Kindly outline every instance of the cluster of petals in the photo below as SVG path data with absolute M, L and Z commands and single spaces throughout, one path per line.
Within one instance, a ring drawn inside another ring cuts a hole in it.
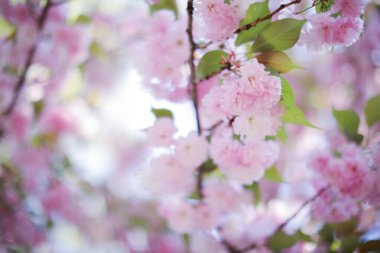
M 204 230 L 210 230 L 215 228 L 222 223 L 224 219 L 233 213 L 238 214 L 246 207 L 252 205 L 252 197 L 250 193 L 237 184 L 233 184 L 227 181 L 221 181 L 212 179 L 205 182 L 204 195 L 204 201 L 201 203 L 197 203 L 176 198 L 163 203 L 160 208 L 161 215 L 167 219 L 171 228 L 176 231 L 183 233 L 191 233 Z
M 359 213 L 359 207 L 358 203 L 351 198 L 347 196 L 342 194 L 338 189 L 334 188 L 330 188 L 319 196 L 313 203 L 311 207 L 313 216 L 315 218 L 327 222 L 337 223 L 345 221 L 353 217 Z
M 174 125 L 174 123 L 172 119 L 167 117 L 162 117 L 158 119 L 157 119 L 151 127 L 147 130 L 148 140 L 151 145 L 156 146 L 161 146 L 166 147 L 174 143 L 174 135 L 177 131 L 177 129 Z
M 271 75 L 265 69 L 264 65 L 260 64 L 256 59 L 252 59 L 240 67 L 241 77 L 228 77 L 224 80 L 223 84 L 212 88 L 202 101 L 205 115 L 212 120 L 225 120 L 233 117 L 237 117 L 235 120 L 234 129 L 236 133 L 248 138 L 248 139 L 261 139 L 267 135 L 272 135 L 276 130 L 276 117 L 272 117 L 276 110 L 276 106 L 280 100 L 281 96 L 281 83 L 279 78 Z M 253 133 L 250 137 L 248 132 Z M 253 135 L 259 137 L 256 138 Z
M 363 0 L 357 0 L 352 1 L 346 0 L 340 0 L 335 2 L 330 12 L 324 13 L 314 14 L 309 17 L 306 25 L 300 38 L 299 45 L 305 45 L 310 51 L 328 50 L 336 46 L 344 46 L 348 47 L 358 40 L 363 28 L 363 22 L 360 16 L 363 10 Z M 334 17 L 329 14 L 339 13 L 339 17 Z
M 188 60 L 189 50 L 186 32 L 186 22 L 182 19 L 177 20 L 172 12 L 168 11 L 161 11 L 154 14 L 146 24 L 146 27 L 142 31 L 143 40 L 136 51 L 136 65 L 142 75 L 144 83 L 151 88 L 153 92 L 156 96 L 166 98 L 170 100 L 176 100 L 186 98 L 186 87 L 187 82 L 183 71 L 181 71 L 181 65 L 184 69 L 184 63 Z M 142 54 L 146 56 L 141 57 Z
M 201 27 L 204 32 L 203 36 L 207 39 L 215 41 L 221 41 L 226 39 L 232 36 L 234 32 L 238 27 L 241 18 L 239 14 L 239 7 L 232 4 L 228 4 L 223 0 L 203 0 L 196 4 L 196 12 L 200 17 L 202 21 L 203 26 Z
M 197 167 L 207 160 L 208 156 L 208 148 L 209 144 L 203 136 L 198 136 L 194 131 L 187 136 L 176 140 L 174 144 L 174 151 L 171 153 L 158 156 L 152 159 L 149 167 L 142 176 L 143 183 L 150 192 L 161 195 L 183 195 L 190 194 L 195 186 L 195 172 Z M 156 143 L 162 143 L 163 142 L 172 143 L 172 136 L 167 131 L 168 128 L 171 132 L 173 130 L 170 121 L 168 126 L 164 126 L 164 131 L 154 133 L 154 137 L 156 138 Z M 150 132 L 150 136 L 152 136 L 152 129 Z
M 369 165 L 363 154 L 362 150 L 357 146 L 353 144 L 345 144 L 333 153 L 331 152 L 322 152 L 317 154 L 312 158 L 311 167 L 329 186 L 328 190 L 313 204 L 314 214 L 317 218 L 329 222 L 337 222 L 347 220 L 358 213 L 358 203 L 362 202 L 377 203 L 379 198 L 373 195 L 379 192 L 375 182 L 378 175 L 374 170 L 370 169 Z
M 323 177 L 328 183 L 339 189 L 341 193 L 351 198 L 359 200 L 363 199 L 369 192 L 373 184 L 373 172 L 369 167 L 367 162 L 360 148 L 353 144 L 346 144 L 336 151 L 336 155 L 329 152 L 320 153 L 313 157 L 311 164 L 313 170 Z
M 200 230 L 209 230 L 215 228 L 218 224 L 218 220 L 219 216 L 218 210 L 212 208 L 208 206 L 203 204 L 199 205 L 193 205 L 183 200 L 175 199 L 161 205 L 160 210 L 161 215 L 167 219 L 171 228 L 178 232 L 183 233 L 187 233 L 194 232 Z
M 278 159 L 279 153 L 279 147 L 275 142 L 262 140 L 254 141 L 250 141 L 244 144 L 244 145 L 238 141 L 231 138 L 231 136 L 226 135 L 224 136 L 213 137 L 210 147 L 210 153 L 215 162 L 219 165 L 219 169 L 229 178 L 243 184 L 249 184 L 253 181 L 259 180 L 264 176 L 265 170 L 271 166 Z

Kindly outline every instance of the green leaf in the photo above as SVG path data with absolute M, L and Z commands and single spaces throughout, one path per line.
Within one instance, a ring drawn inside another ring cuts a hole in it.
M 282 86 L 282 99 L 280 103 L 284 108 L 285 112 L 283 116 L 282 117 L 283 122 L 289 123 L 292 124 L 301 125 L 310 127 L 315 128 L 315 126 L 310 123 L 306 118 L 303 112 L 302 111 L 296 104 L 294 92 L 291 86 L 287 80 L 282 77 L 280 77 Z
M 297 68 L 301 68 L 301 67 L 293 63 L 293 62 L 287 54 L 281 51 L 269 51 L 271 52 L 266 52 L 262 53 L 256 57 L 258 61 L 259 62 L 263 64 L 267 67 L 271 67 L 279 73 L 285 73 L 290 71 L 293 69 Z
M 33 103 L 33 109 L 35 117 L 38 118 L 41 114 L 45 107 L 44 99 L 43 101 L 42 99 L 34 102 Z
M 170 110 L 162 108 L 152 108 L 151 111 L 155 116 L 156 118 L 167 117 L 173 119 L 173 114 Z
M 274 22 L 270 24 L 259 34 L 252 47 L 253 52 L 276 51 L 280 51 L 288 49 L 294 46 L 298 40 L 300 35 L 301 30 L 306 21 L 307 20 L 298 20 L 289 18 L 285 18 Z
M 90 17 L 86 15 L 79 15 L 76 19 L 75 24 L 87 24 L 91 23 L 91 17 Z
M 3 67 L 3 72 L 10 75 L 15 76 L 19 76 L 19 71 L 17 67 L 14 67 L 7 65 Z
M 336 120 L 340 130 L 346 136 L 348 140 L 353 141 L 359 144 L 360 144 L 363 138 L 363 136 L 359 134 L 358 135 L 358 130 L 360 121 L 359 117 L 356 112 L 349 110 L 337 110 L 333 109 L 333 114 Z
M 0 16 L 0 38 L 8 38 L 12 36 L 16 31 L 16 27 L 14 26 L 5 19 L 4 17 Z
M 261 199 L 260 187 L 259 186 L 258 182 L 253 182 L 253 183 L 249 185 L 245 185 L 244 188 L 251 191 L 253 195 L 253 201 L 255 206 L 256 206 L 260 203 Z
M 242 26 L 253 22 L 256 20 L 269 14 L 270 12 L 268 5 L 269 0 L 265 0 L 267 1 L 251 4 L 249 7 L 246 13 L 246 17 L 241 21 L 240 26 Z M 260 32 L 267 26 L 268 26 L 271 21 L 270 20 L 266 20 L 262 22 L 261 22 L 254 27 L 246 31 L 239 33 L 236 39 L 235 44 L 237 46 L 241 45 L 247 42 L 249 42 L 255 39 Z
M 320 0 L 316 3 L 315 8 L 317 13 L 319 13 L 326 12 L 330 10 L 332 5 L 334 4 L 334 0 Z
M 106 56 L 106 52 L 104 50 L 99 44 L 98 42 L 94 41 L 93 41 L 90 46 L 89 50 L 90 50 L 91 55 L 98 59 L 104 58 Z
M 338 223 L 332 223 L 331 225 L 335 230 L 336 234 L 335 236 L 339 238 L 350 236 L 355 232 L 358 226 L 359 222 L 358 218 L 356 217 L 354 217 L 344 222 Z
M 269 181 L 276 182 L 283 182 L 283 179 L 281 175 L 278 171 L 276 167 L 276 166 L 273 165 L 265 171 L 265 173 L 264 178 Z
M 342 240 L 341 249 L 339 252 L 346 253 L 350 253 L 355 252 L 355 248 L 356 250 L 359 244 L 359 236 L 357 235 L 352 235 Z
M 207 160 L 201 165 L 202 171 L 207 173 L 212 172 L 216 169 L 217 169 L 217 165 L 214 162 L 212 158 L 210 158 Z
M 314 242 L 314 241 L 311 236 L 304 233 L 300 230 L 297 230 L 296 234 L 295 234 L 299 241 L 300 240 L 306 242 Z
M 297 241 L 297 236 L 292 236 L 288 235 L 282 231 L 280 231 L 276 233 L 271 237 L 269 238 L 268 245 L 271 250 L 276 253 L 282 252 L 282 250 L 292 247 Z
M 380 94 L 368 100 L 365 106 L 365 113 L 367 125 L 370 127 L 379 121 L 380 121 Z
M 176 16 L 178 16 L 178 9 L 175 0 L 160 0 L 159 3 L 153 4 L 150 7 L 151 14 L 152 13 L 156 12 L 160 10 L 169 10 L 173 11 Z
M 201 59 L 198 65 L 198 67 L 197 71 L 200 79 L 206 78 L 208 76 L 219 72 L 222 68 L 223 67 L 222 60 L 223 59 L 228 57 L 227 53 L 221 50 L 213 50 L 215 51 L 210 51 L 205 54 Z
M 380 240 L 372 240 L 364 243 L 361 243 L 359 247 L 359 253 L 364 253 L 373 252 L 377 252 L 374 250 L 379 250 L 380 248 Z
M 276 137 L 280 140 L 285 143 L 288 139 L 288 136 L 285 128 L 283 124 L 282 126 L 279 127 L 277 131 Z

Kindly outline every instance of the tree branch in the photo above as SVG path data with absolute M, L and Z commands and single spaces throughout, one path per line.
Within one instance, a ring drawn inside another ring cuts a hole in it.
M 37 40 L 30 50 L 27 56 L 26 62 L 19 78 L 13 90 L 13 96 L 10 102 L 1 113 L 0 137 L 0 142 L 5 133 L 4 126 L 5 128 L 4 122 L 13 112 L 17 103 L 23 87 L 25 83 L 26 76 L 29 69 L 33 62 L 33 60 L 37 50 L 38 40 L 46 22 L 48 16 L 49 10 L 51 7 L 51 0 L 47 0 L 47 2 L 40 15 L 37 21 Z
M 300 212 L 308 205 L 313 202 L 326 191 L 328 190 L 330 186 L 329 185 L 325 187 L 320 189 L 314 196 L 307 200 L 298 208 L 296 212 L 287 219 L 277 227 L 273 233 L 273 235 L 279 232 L 285 228 L 295 217 L 297 217 Z M 257 247 L 258 246 L 254 243 L 245 248 L 240 250 L 239 253 L 243 253 L 251 250 Z
M 198 104 L 198 95 L 196 79 L 195 65 L 194 61 L 195 59 L 194 54 L 197 47 L 197 46 L 194 41 L 193 32 L 193 15 L 194 11 L 193 0 L 188 0 L 187 4 L 188 24 L 187 30 L 189 46 L 190 46 L 190 56 L 189 58 L 190 74 L 191 96 L 195 112 L 197 128 L 198 134 L 201 135 L 202 131 L 200 121 L 199 111 Z
M 282 223 L 278 226 L 274 233 L 274 234 L 280 231 L 294 219 L 306 206 L 313 202 L 326 191 L 329 187 L 330 186 L 325 186 L 327 187 L 322 188 L 311 198 L 305 201 L 298 209 L 295 213 Z
M 282 10 L 292 5 L 300 3 L 303 0 L 294 0 L 290 2 L 289 3 L 280 5 L 276 10 L 264 17 L 257 19 L 251 23 L 244 25 L 238 28 L 234 33 L 237 34 L 250 29 L 254 27 L 260 23 L 271 18 Z

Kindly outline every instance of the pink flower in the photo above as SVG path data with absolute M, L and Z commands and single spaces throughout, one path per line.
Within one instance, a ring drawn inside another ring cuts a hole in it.
M 277 130 L 274 126 L 272 122 L 272 117 L 268 111 L 260 111 L 262 112 L 246 113 L 241 115 L 235 118 L 233 124 L 233 128 L 235 133 L 241 136 L 242 139 L 246 141 L 255 140 L 263 140 L 267 136 L 275 135 Z
M 361 32 L 362 32 L 363 28 L 363 21 L 359 18 L 354 19 L 350 18 L 337 18 L 334 25 L 333 41 L 335 44 L 347 46 L 347 47 L 351 45 L 358 40 Z
M 182 166 L 178 161 L 177 157 L 173 155 L 163 155 L 153 159 L 150 164 L 150 168 L 148 168 L 142 176 L 142 180 L 143 186 L 151 192 L 155 194 L 170 194 L 174 195 L 179 194 L 188 194 L 194 189 L 195 183 L 195 179 L 193 175 L 195 169 Z
M 173 135 L 176 133 L 177 129 L 174 125 L 174 123 L 172 119 L 167 117 L 162 117 L 157 119 L 151 127 L 147 131 L 149 143 L 153 145 L 154 146 L 163 146 L 165 147 L 170 145 L 174 143 L 174 140 Z
M 42 114 L 41 119 L 41 126 L 42 130 L 51 133 L 58 135 L 74 130 L 74 121 L 72 115 L 65 109 L 67 108 L 59 107 L 54 107 L 50 108 Z
M 239 15 L 238 10 L 235 6 L 224 3 L 224 0 L 205 0 L 196 5 L 196 11 L 201 17 L 203 21 L 204 25 L 204 38 L 216 41 L 221 41 L 229 37 L 233 36 L 234 32 L 238 27 L 240 19 Z
M 180 233 L 187 233 L 195 231 L 195 215 L 194 208 L 189 204 L 181 200 L 177 199 L 161 205 L 159 210 L 161 215 L 168 221 L 170 227 L 174 230 Z
M 7 123 L 7 132 L 12 135 L 15 139 L 21 140 L 27 137 L 29 125 L 30 125 L 32 118 L 32 114 L 31 110 L 28 110 L 31 108 L 24 108 L 24 107 L 16 110 L 10 115 L 9 120 Z
M 344 17 L 355 18 L 359 17 L 362 13 L 364 9 L 364 1 L 362 0 L 335 0 L 331 12 L 334 13 L 341 11 Z
M 307 48 L 313 51 L 326 50 L 330 49 L 334 46 L 340 45 L 343 46 L 349 46 L 358 40 L 359 36 L 363 29 L 363 21 L 359 18 L 350 18 L 344 17 L 338 18 L 334 18 L 324 13 L 312 15 L 309 19 L 309 22 L 306 27 L 301 34 L 299 42 L 300 45 L 306 45 Z
M 270 167 L 277 159 L 279 154 L 279 148 L 275 142 L 261 141 L 249 142 L 242 144 L 227 137 L 217 138 L 214 137 L 211 143 L 210 150 L 211 155 L 216 163 L 218 164 L 221 171 L 229 178 L 237 181 L 243 184 L 249 184 L 253 181 L 259 181 L 263 176 L 266 168 Z
M 227 113 L 222 99 L 225 93 L 224 90 L 224 85 L 222 86 L 216 86 L 211 89 L 204 97 L 202 101 L 202 106 L 201 108 L 204 114 L 205 118 L 212 122 L 216 122 L 216 121 L 224 119 L 228 115 Z
M 212 252 L 223 253 L 227 253 L 227 252 L 223 246 L 214 238 L 212 236 L 205 233 L 193 233 L 191 237 L 190 244 L 191 252 L 202 253 L 208 253 Z
M 194 225 L 197 229 L 202 230 L 210 230 L 214 228 L 218 225 L 219 211 L 219 210 L 204 204 L 202 204 L 194 207 Z
M 316 219 L 321 220 L 326 222 L 337 223 L 345 221 L 358 214 L 359 212 L 358 204 L 350 198 L 341 194 L 338 189 L 331 188 L 325 192 L 314 201 L 311 206 L 313 215 Z
M 188 167 L 192 167 L 194 168 L 200 165 L 207 160 L 208 154 L 208 143 L 204 137 L 196 135 L 198 134 L 192 131 L 187 137 L 179 139 L 176 144 L 176 150 L 175 155 L 178 162 L 184 166 Z
M 223 213 L 234 212 L 232 211 L 237 211 L 244 206 L 250 205 L 251 203 L 252 196 L 240 188 L 234 186 L 223 181 L 209 180 L 205 185 L 204 191 L 205 197 L 205 201 L 210 207 Z
M 335 24 L 335 19 L 324 13 L 316 14 L 309 17 L 308 22 L 306 26 L 301 34 L 299 42 L 300 45 L 305 45 L 308 49 L 312 51 L 329 50 L 333 45 L 333 40 Z
M 311 165 L 313 169 L 333 186 L 339 189 L 340 193 L 355 200 L 361 200 L 367 196 L 371 189 L 373 184 L 373 173 L 370 169 L 364 157 L 360 148 L 353 144 L 347 144 L 335 152 L 338 152 L 337 157 L 335 157 L 328 153 L 322 153 L 313 158 Z

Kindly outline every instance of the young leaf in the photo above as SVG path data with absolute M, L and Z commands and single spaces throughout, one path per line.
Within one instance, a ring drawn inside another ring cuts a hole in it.
M 76 19 L 75 24 L 87 24 L 91 23 L 91 17 L 86 15 L 79 15 Z
M 285 112 L 283 116 L 282 115 L 282 120 L 287 123 L 301 125 L 310 127 L 315 128 L 315 126 L 310 123 L 306 118 L 304 114 L 300 108 L 296 105 L 294 92 L 291 86 L 286 79 L 285 79 L 281 77 L 282 91 L 282 99 L 280 103 L 284 108 Z
M 95 58 L 100 59 L 104 58 L 106 56 L 106 52 L 104 50 L 100 45 L 98 42 L 94 41 L 93 41 L 90 46 L 89 51 L 90 49 L 90 54 L 95 57 Z
M 281 175 L 278 171 L 276 167 L 276 166 L 273 165 L 265 171 L 264 179 L 269 180 L 267 181 L 278 182 L 276 183 L 284 181 Z
M 359 144 L 360 144 L 363 138 L 363 136 L 359 134 L 358 135 L 358 130 L 360 121 L 359 117 L 356 113 L 356 112 L 349 110 L 335 110 L 334 108 L 333 113 L 339 127 L 340 131 L 344 133 L 348 140 L 353 141 Z
M 222 69 L 223 65 L 221 63 L 222 59 L 227 58 L 228 54 L 225 52 L 221 50 L 213 50 L 215 51 L 210 51 L 205 54 L 201 59 L 199 63 L 197 71 L 199 76 L 201 79 L 218 72 Z
M 0 18 L 0 38 L 7 38 L 11 36 L 15 33 L 16 29 L 15 27 L 4 18 L 1 15 Z
M 334 4 L 334 0 L 321 0 L 317 1 L 317 2 L 315 6 L 316 12 L 319 13 L 326 12 L 330 10 L 332 5 Z
M 255 206 L 256 206 L 260 203 L 261 199 L 260 187 L 259 186 L 258 182 L 254 182 L 250 185 L 245 185 L 244 188 L 251 191 L 253 195 L 253 201 Z
M 293 69 L 297 68 L 301 68 L 301 67 L 293 63 L 293 62 L 287 54 L 281 51 L 273 51 L 268 52 L 264 52 L 259 55 L 256 57 L 258 61 L 259 62 L 263 64 L 267 67 L 271 67 L 279 73 L 285 73 L 290 71 Z
M 380 120 L 380 95 L 376 95 L 378 96 L 373 97 L 367 101 L 366 105 L 365 106 L 365 113 L 367 125 L 370 127 Z
M 288 235 L 282 231 L 280 231 L 276 233 L 270 238 L 269 237 L 268 245 L 271 250 L 276 253 L 282 252 L 285 249 L 292 247 L 297 241 L 297 237 Z
M 285 18 L 274 22 L 268 25 L 265 29 L 261 31 L 254 43 L 251 49 L 255 52 L 278 51 L 285 50 L 293 47 L 298 40 L 300 35 L 301 30 L 306 21 L 307 20 L 298 20 L 289 18 Z
M 175 0 L 160 0 L 158 3 L 154 4 L 151 5 L 150 8 L 151 13 L 153 13 L 160 10 L 169 10 L 173 11 L 176 16 L 178 15 L 178 9 Z
M 242 26 L 253 22 L 256 20 L 269 14 L 270 12 L 268 5 L 269 0 L 265 0 L 267 1 L 251 4 L 249 7 L 247 11 L 246 17 L 241 21 L 240 26 Z M 260 32 L 261 31 L 272 21 L 269 20 L 265 20 L 254 27 L 246 31 L 239 33 L 236 39 L 235 44 L 237 46 L 241 45 L 247 42 L 249 42 L 255 39 Z
M 173 119 L 173 114 L 170 110 L 161 108 L 152 108 L 151 111 L 155 116 L 157 118 L 165 117 L 169 117 L 169 118 Z

